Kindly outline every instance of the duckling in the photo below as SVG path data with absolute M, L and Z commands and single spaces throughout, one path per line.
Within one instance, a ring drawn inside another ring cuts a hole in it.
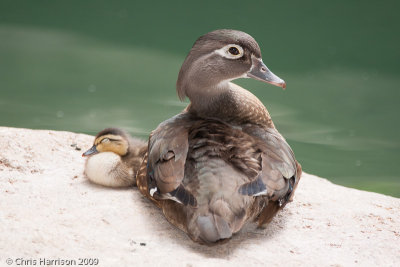
M 130 137 L 125 131 L 117 128 L 106 128 L 96 135 L 93 146 L 81 155 L 87 158 L 84 171 L 87 177 L 91 182 L 108 187 L 126 187 L 136 185 L 136 175 L 147 149 L 147 145 L 144 141 Z
M 292 149 L 276 128 L 266 108 L 256 96 L 230 81 L 240 78 L 251 78 L 284 88 L 286 83 L 270 71 L 263 62 L 259 46 L 253 37 L 244 32 L 233 30 L 216 30 L 202 36 L 194 43 L 179 72 L 177 83 L 177 92 L 180 99 L 189 98 L 190 104 L 183 112 L 161 123 L 150 135 L 148 151 L 137 176 L 139 191 L 161 208 L 168 221 L 187 233 L 195 242 L 210 245 L 230 238 L 248 222 L 257 220 L 260 227 L 264 227 L 292 198 L 301 176 L 301 166 L 296 160 Z

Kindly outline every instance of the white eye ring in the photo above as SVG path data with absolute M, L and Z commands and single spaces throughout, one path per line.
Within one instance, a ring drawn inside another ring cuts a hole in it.
M 227 45 L 214 51 L 217 54 L 226 58 L 231 59 L 236 59 L 240 58 L 244 55 L 244 51 L 242 47 L 236 44 L 229 44 Z M 234 55 L 236 54 L 231 53 L 232 49 L 238 51 L 238 54 Z

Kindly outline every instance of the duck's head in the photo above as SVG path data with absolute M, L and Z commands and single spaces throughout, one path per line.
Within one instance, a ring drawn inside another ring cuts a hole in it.
M 82 154 L 83 157 L 92 155 L 103 152 L 112 152 L 121 156 L 125 156 L 128 152 L 129 147 L 129 143 L 127 135 L 123 130 L 116 128 L 107 128 L 98 133 L 95 138 L 93 146 L 88 150 Z
M 182 99 L 187 95 L 190 99 L 191 88 L 194 84 L 197 88 L 217 88 L 219 84 L 239 78 L 252 78 L 284 88 L 286 87 L 285 82 L 269 70 L 262 60 L 260 48 L 256 41 L 248 34 L 240 31 L 224 29 L 214 31 L 201 36 L 194 44 L 182 66 L 178 77 L 177 86 L 178 95 Z

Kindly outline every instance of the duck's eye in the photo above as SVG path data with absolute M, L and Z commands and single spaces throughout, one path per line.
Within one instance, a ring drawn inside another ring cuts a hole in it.
M 103 139 L 102 139 L 101 143 L 105 143 L 110 141 L 110 139 L 109 138 L 105 138 Z
M 232 59 L 237 59 L 243 57 L 244 53 L 244 51 L 242 47 L 236 44 L 229 44 L 227 45 L 214 51 L 217 54 L 225 58 Z
M 240 53 L 238 49 L 235 47 L 230 47 L 228 51 L 229 51 L 230 54 L 234 55 L 238 55 Z

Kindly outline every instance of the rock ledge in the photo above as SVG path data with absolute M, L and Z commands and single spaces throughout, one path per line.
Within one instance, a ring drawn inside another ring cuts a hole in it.
M 147 200 L 142 197 L 136 188 L 120 190 L 105 188 L 89 183 L 83 175 L 84 160 L 80 154 L 92 145 L 93 137 L 81 134 L 43 130 L 35 130 L 0 127 L 0 266 L 17 266 L 16 260 L 36 260 L 38 266 L 40 260 L 74 260 L 79 264 L 79 258 L 93 258 L 99 260 L 99 266 L 142 266 L 146 265 L 169 266 L 219 266 L 223 265 L 238 266 L 270 265 L 345 266 L 360 265 L 394 266 L 400 263 L 400 199 L 374 193 L 366 192 L 335 185 L 324 179 L 304 173 L 293 201 L 272 222 L 266 229 L 257 229 L 254 224 L 247 226 L 229 242 L 211 247 L 202 246 L 194 243 L 184 234 L 168 223 L 159 211 Z M 14 260 L 12 265 L 6 265 L 6 259 Z

